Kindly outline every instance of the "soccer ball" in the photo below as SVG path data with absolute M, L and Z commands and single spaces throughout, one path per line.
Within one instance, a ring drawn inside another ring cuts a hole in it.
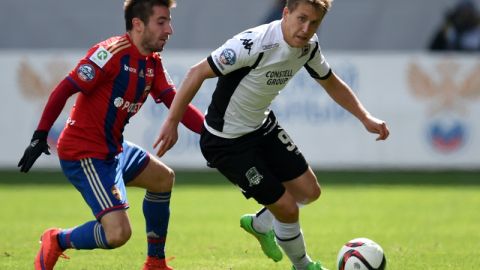
M 382 270 L 386 269 L 386 261 L 384 253 L 382 247 L 378 244 L 371 240 L 367 238 L 357 238 L 349 241 L 343 245 L 338 254 L 337 259 L 338 270 Z

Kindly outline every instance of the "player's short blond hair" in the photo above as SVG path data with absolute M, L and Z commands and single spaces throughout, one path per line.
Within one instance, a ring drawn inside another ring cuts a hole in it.
M 329 10 L 332 4 L 333 0 L 286 0 L 286 6 L 290 11 L 294 11 L 300 3 L 306 3 L 310 4 L 316 8 L 317 9 L 321 9 L 325 11 L 326 12 Z

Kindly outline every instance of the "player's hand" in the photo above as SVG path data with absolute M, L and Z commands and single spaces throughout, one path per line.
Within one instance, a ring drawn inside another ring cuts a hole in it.
M 26 149 L 24 153 L 17 166 L 20 167 L 20 172 L 28 172 L 32 166 L 39 156 L 43 153 L 50 155 L 49 148 L 47 141 L 48 131 L 40 131 L 38 130 L 34 132 L 30 145 Z
M 158 137 L 154 143 L 153 148 L 155 148 L 159 147 L 157 152 L 157 156 L 160 157 L 164 155 L 176 142 L 178 139 L 178 122 L 176 125 L 174 122 L 166 120 L 163 124 Z
M 363 122 L 364 125 L 369 132 L 374 133 L 379 135 L 376 139 L 376 141 L 382 140 L 386 140 L 388 137 L 390 132 L 385 121 L 383 121 L 372 116 L 368 116 Z

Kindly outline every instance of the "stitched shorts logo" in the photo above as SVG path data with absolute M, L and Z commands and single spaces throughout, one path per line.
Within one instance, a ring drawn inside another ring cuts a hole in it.
M 119 201 L 123 200 L 122 199 L 122 195 L 121 192 L 118 187 L 114 185 L 111 189 L 112 195 Z
M 261 181 L 263 178 L 263 177 L 258 171 L 256 168 L 257 167 L 252 167 L 247 171 L 245 175 L 248 180 L 249 184 L 250 187 L 254 185 L 258 185 Z

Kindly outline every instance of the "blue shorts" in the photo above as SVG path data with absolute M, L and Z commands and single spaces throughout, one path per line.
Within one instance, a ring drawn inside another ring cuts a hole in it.
M 92 158 L 87 158 L 76 161 L 72 161 L 60 160 L 60 162 L 63 172 L 68 179 L 82 195 L 84 199 L 90 207 L 97 220 L 100 220 L 102 216 L 109 212 L 122 209 L 126 209 L 129 207 L 125 188 L 125 184 L 132 180 L 141 173 L 148 163 L 150 158 L 147 152 L 140 147 L 132 143 L 125 141 L 123 144 L 123 152 L 119 153 L 114 159 L 104 160 Z

